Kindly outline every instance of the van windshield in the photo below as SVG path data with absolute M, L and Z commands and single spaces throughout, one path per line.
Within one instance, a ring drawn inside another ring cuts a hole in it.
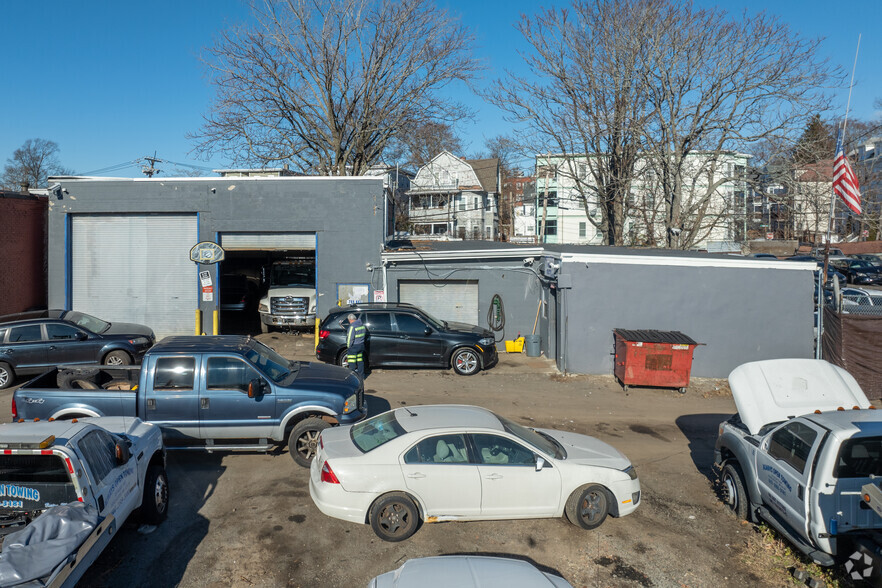
M 852 438 L 843 443 L 835 466 L 833 475 L 837 478 L 868 478 L 871 474 L 877 476 L 882 475 L 882 435 L 873 437 L 864 437 Z

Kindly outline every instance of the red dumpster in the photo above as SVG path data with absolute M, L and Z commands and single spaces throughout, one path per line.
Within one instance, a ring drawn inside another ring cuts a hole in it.
M 627 391 L 630 385 L 671 388 L 676 388 L 684 394 L 689 383 L 694 349 L 699 343 L 678 331 L 636 330 L 614 329 L 615 347 L 614 374 Z

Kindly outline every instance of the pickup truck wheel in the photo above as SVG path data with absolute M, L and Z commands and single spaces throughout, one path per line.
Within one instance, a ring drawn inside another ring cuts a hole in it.
M 451 362 L 454 370 L 457 374 L 466 376 L 476 374 L 480 368 L 480 362 L 476 351 L 469 347 L 465 347 L 456 350 L 453 354 Z
M 168 514 L 169 490 L 167 475 L 165 469 L 159 465 L 152 465 L 148 467 L 145 479 L 144 492 L 141 509 L 141 517 L 147 524 L 157 525 L 166 519 Z
M 12 385 L 15 379 L 15 375 L 13 370 L 9 364 L 0 361 L 0 389 L 5 389 Z
M 372 506 L 369 512 L 369 517 L 371 526 L 377 536 L 384 541 L 393 542 L 403 541 L 415 533 L 419 525 L 419 512 L 413 501 L 403 493 L 390 493 L 377 500 Z
M 314 417 L 305 419 L 296 425 L 291 431 L 288 442 L 289 452 L 291 456 L 297 464 L 303 467 L 309 467 L 316 454 L 318 447 L 318 439 L 321 431 L 330 427 L 330 424 L 319 418 Z
M 606 489 L 598 485 L 590 485 L 576 490 L 568 499 L 565 508 L 565 513 L 569 521 L 575 525 L 587 530 L 595 529 L 603 523 L 609 514 L 609 500 Z
M 103 359 L 102 363 L 106 365 L 129 365 L 132 363 L 132 359 L 126 351 L 116 350 L 107 354 Z
M 745 488 L 743 475 L 739 466 L 735 463 L 729 462 L 723 468 L 721 477 L 722 487 L 722 497 L 727 506 L 739 519 L 748 520 L 749 510 L 749 500 Z

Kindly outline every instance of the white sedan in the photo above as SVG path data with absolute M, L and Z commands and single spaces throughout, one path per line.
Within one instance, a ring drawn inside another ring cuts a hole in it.
M 632 513 L 640 502 L 640 486 L 635 469 L 624 455 L 611 446 L 592 437 L 573 433 L 524 427 L 481 407 L 453 405 L 401 407 L 353 425 L 322 430 L 317 454 L 311 465 L 310 494 L 317 507 L 326 515 L 362 524 L 369 523 L 381 540 L 401 541 L 415 533 L 421 522 L 565 517 L 584 529 L 595 529 L 610 515 L 617 517 Z

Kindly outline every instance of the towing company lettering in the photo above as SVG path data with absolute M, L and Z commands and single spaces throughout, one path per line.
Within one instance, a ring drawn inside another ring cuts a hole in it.
M 763 463 L 762 468 L 764 472 L 768 472 L 771 474 L 767 477 L 770 486 L 774 488 L 779 494 L 784 495 L 792 492 L 792 486 L 788 480 L 784 477 L 778 469 L 770 465 L 764 464 Z
M 31 488 L 13 485 L 11 484 L 0 484 L 0 496 L 26 500 L 39 501 L 40 499 L 40 494 L 38 490 Z

